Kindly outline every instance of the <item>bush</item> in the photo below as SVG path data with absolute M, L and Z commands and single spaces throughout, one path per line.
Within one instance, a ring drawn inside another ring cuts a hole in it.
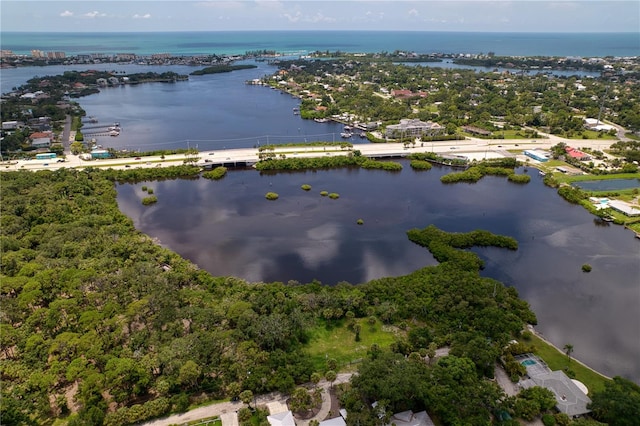
M 300 187 L 304 190 L 307 191 L 311 190 L 312 186 L 308 184 L 304 184 Z
M 358 219 L 356 223 L 359 225 L 363 225 L 364 223 L 363 219 L 359 218 L 361 219 Z
M 265 196 L 266 199 L 271 200 L 276 200 L 280 197 L 279 196 L 277 193 L 273 192 L 268 192 Z
M 410 162 L 410 166 L 415 170 L 429 170 L 432 168 L 432 164 L 427 161 L 421 160 L 413 160 Z
M 151 194 L 155 193 L 154 192 L 153 188 L 148 188 L 147 191 L 147 193 L 151 195 Z
M 142 200 L 142 204 L 145 205 L 150 205 L 156 203 L 158 200 L 156 196 L 150 196 L 148 197 L 144 197 Z
M 329 194 L 328 191 L 321 191 L 320 194 L 322 196 L 327 196 Z
M 339 194 L 337 193 L 331 193 L 327 196 L 329 196 L 329 198 L 333 199 L 337 199 L 339 198 Z
M 148 188 L 147 186 L 142 186 L 142 191 L 146 192 Z
M 582 267 L 582 271 L 587 273 L 592 271 L 592 266 L 589 264 L 583 264 Z
M 515 183 L 521 184 L 525 184 L 530 182 L 530 176 L 525 174 L 512 174 L 508 176 L 508 180 Z
M 202 175 L 204 178 L 216 180 L 222 179 L 226 174 L 227 172 L 227 168 L 222 166 L 220 166 L 210 171 L 204 172 Z
M 542 423 L 546 426 L 554 426 L 556 423 L 555 417 L 553 415 L 549 414 L 544 414 L 542 417 Z

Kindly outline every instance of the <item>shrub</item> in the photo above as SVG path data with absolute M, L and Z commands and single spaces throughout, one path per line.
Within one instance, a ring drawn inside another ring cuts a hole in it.
M 142 186 L 142 191 L 146 192 L 148 188 L 146 187 L 148 186 Z
M 525 184 L 530 182 L 530 176 L 525 174 L 512 174 L 508 176 L 508 180 L 515 183 L 521 184 Z
M 311 190 L 311 185 L 308 184 L 304 184 L 300 187 L 304 190 L 307 191 Z
M 582 271 L 585 272 L 591 272 L 592 268 L 593 267 L 589 264 L 583 264 L 582 267 Z
M 153 188 L 148 188 L 147 191 L 148 194 L 153 194 L 154 192 Z
M 325 196 L 329 195 L 328 191 L 321 191 L 320 194 L 321 196 Z
M 220 166 L 210 171 L 204 172 L 202 175 L 204 178 L 216 180 L 222 179 L 226 174 L 227 172 L 227 168 L 222 166 Z
M 327 196 L 329 196 L 329 198 L 333 199 L 337 199 L 339 198 L 339 194 L 337 193 L 331 193 Z
M 158 201 L 157 197 L 153 195 L 154 196 L 144 197 L 142 200 L 142 204 L 145 205 L 150 205 L 155 203 Z
M 363 225 L 364 224 L 364 220 L 360 218 L 361 219 L 358 219 L 356 223 L 359 225 Z
M 273 192 L 268 192 L 265 196 L 266 199 L 271 200 L 276 200 L 280 197 L 279 196 L 277 193 Z
M 422 160 L 413 160 L 410 162 L 410 166 L 415 170 L 429 170 L 432 168 L 432 164 L 430 162 Z

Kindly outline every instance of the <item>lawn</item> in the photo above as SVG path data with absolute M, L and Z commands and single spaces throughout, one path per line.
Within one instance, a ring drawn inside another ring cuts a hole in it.
M 526 342 L 533 345 L 535 354 L 545 361 L 551 370 L 556 370 L 573 371 L 575 374 L 575 378 L 585 384 L 589 390 L 590 397 L 594 391 L 599 391 L 604 389 L 604 385 L 609 379 L 590 369 L 584 366 L 575 360 L 568 358 L 566 354 L 534 335 Z
M 312 336 L 307 347 L 307 351 L 317 372 L 322 372 L 326 371 L 326 359 L 331 358 L 337 359 L 340 370 L 349 369 L 350 365 L 358 362 L 365 357 L 372 344 L 376 344 L 382 348 L 386 348 L 394 341 L 399 330 L 384 325 L 377 320 L 374 325 L 369 324 L 368 319 L 355 319 L 361 327 L 360 336 L 360 341 L 356 341 L 354 332 L 347 328 L 345 321 L 322 322 L 311 331 Z

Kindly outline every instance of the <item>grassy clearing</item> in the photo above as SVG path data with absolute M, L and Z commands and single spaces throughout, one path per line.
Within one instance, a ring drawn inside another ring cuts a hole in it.
M 582 181 L 610 180 L 621 179 L 640 179 L 640 173 L 616 173 L 618 174 L 595 175 L 596 174 L 580 175 L 574 176 L 564 175 L 564 174 L 556 179 L 560 182 L 566 182 L 568 183 Z M 640 187 L 640 181 L 639 184 Z
M 340 369 L 348 369 L 349 365 L 365 357 L 372 344 L 376 344 L 383 348 L 388 347 L 395 339 L 396 333 L 378 321 L 373 325 L 369 324 L 367 319 L 356 319 L 357 323 L 361 326 L 360 341 L 356 342 L 354 332 L 348 329 L 345 321 L 333 322 L 329 324 L 324 321 L 312 330 L 312 336 L 307 351 L 317 372 L 322 372 L 326 371 L 326 359 L 331 358 L 337 359 Z
M 563 353 L 553 346 L 538 337 L 534 335 L 528 343 L 533 345 L 535 354 L 545 361 L 551 370 L 572 370 L 575 374 L 575 378 L 585 384 L 589 390 L 589 395 L 592 395 L 594 391 L 599 391 L 604 389 L 604 385 L 609 379 L 590 369 L 584 366 L 575 360 L 571 360 Z

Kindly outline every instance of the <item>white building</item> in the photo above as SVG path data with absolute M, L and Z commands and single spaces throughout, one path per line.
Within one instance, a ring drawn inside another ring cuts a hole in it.
M 396 125 L 387 125 L 384 136 L 393 138 L 402 137 L 410 137 L 435 136 L 442 133 L 444 131 L 444 127 L 435 122 L 424 122 L 417 119 L 401 119 L 400 123 Z

